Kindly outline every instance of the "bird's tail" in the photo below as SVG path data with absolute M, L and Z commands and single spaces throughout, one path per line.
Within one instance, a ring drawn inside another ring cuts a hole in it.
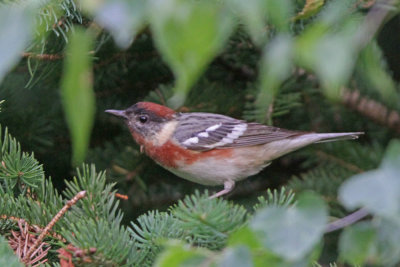
M 360 135 L 364 134 L 364 132 L 348 132 L 346 133 L 311 133 L 308 135 L 315 135 L 316 140 L 315 143 L 320 143 L 336 141 L 342 140 L 346 140 L 357 139 L 359 136 Z
M 356 139 L 360 135 L 364 132 L 349 132 L 347 133 L 306 133 L 295 136 L 294 137 L 286 138 L 268 143 L 264 145 L 265 151 L 264 157 L 266 161 L 270 161 L 288 153 L 296 150 L 311 144 L 316 143 L 328 142 L 340 140 Z

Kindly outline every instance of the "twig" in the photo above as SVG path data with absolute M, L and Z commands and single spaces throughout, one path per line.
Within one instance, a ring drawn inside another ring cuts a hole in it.
M 51 61 L 59 60 L 63 58 L 63 55 L 57 54 L 37 54 L 30 52 L 25 52 L 21 54 L 25 58 L 32 58 L 40 60 L 44 60 Z
M 386 106 L 374 100 L 361 95 L 358 90 L 351 91 L 347 88 L 343 88 L 341 99 L 342 103 L 349 108 L 356 111 L 362 115 L 376 122 L 400 133 L 400 115 L 397 111 L 393 110 L 389 110 Z
M 115 193 L 115 197 L 125 200 L 128 200 L 129 199 L 128 195 L 121 194 L 119 193 Z
M 364 209 L 362 208 L 344 217 L 333 222 L 328 224 L 325 230 L 325 233 L 329 233 L 343 228 L 352 224 L 362 219 L 368 215 L 370 214 Z
M 56 214 L 50 222 L 44 229 L 42 233 L 40 234 L 38 238 L 25 256 L 23 260 L 25 262 L 27 262 L 32 254 L 36 249 L 42 241 L 47 234 L 59 219 L 65 214 L 68 209 L 74 205 L 77 201 L 86 196 L 86 191 L 82 191 L 78 193 L 72 199 L 68 201 L 64 207 Z

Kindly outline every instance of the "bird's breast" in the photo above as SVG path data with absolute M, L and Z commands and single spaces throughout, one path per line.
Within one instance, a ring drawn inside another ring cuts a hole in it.
M 190 165 L 202 159 L 209 158 L 213 158 L 216 160 L 219 158 L 231 157 L 232 153 L 232 149 L 225 149 L 219 150 L 215 149 L 207 151 L 200 152 L 187 149 L 178 145 L 174 143 L 175 142 L 170 140 L 160 146 L 156 146 L 152 144 L 146 144 L 145 147 L 146 154 L 162 166 L 170 168 L 176 168 L 182 165 Z
M 245 148 L 227 149 L 215 149 L 201 152 L 189 150 L 174 144 L 173 141 L 169 141 L 162 146 L 150 146 L 146 147 L 146 153 L 159 164 L 176 175 L 191 181 L 206 185 L 219 185 L 228 180 L 238 181 L 257 173 L 268 164 L 257 155 L 257 150 Z

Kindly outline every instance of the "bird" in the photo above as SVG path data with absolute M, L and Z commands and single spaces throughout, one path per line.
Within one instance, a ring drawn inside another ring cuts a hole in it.
M 177 112 L 170 108 L 162 105 L 150 102 L 139 102 L 124 110 L 109 109 L 104 112 L 123 118 L 133 138 L 140 147 L 140 151 L 145 153 L 157 163 L 169 171 L 182 178 L 199 184 L 211 186 L 219 186 L 223 185 L 223 189 L 210 196 L 210 198 L 216 198 L 229 193 L 234 189 L 236 182 L 240 181 L 258 173 L 270 164 L 272 160 L 311 144 L 318 143 L 358 138 L 364 132 L 320 133 L 289 130 L 234 118 L 219 114 L 200 112 L 189 112 L 185 113 Z

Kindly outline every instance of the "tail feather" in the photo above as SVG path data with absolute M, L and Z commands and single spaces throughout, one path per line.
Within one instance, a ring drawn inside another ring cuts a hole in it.
M 346 140 L 357 139 L 359 136 L 360 135 L 364 134 L 364 132 L 350 132 L 346 133 L 316 133 L 311 135 L 316 135 L 317 139 L 318 140 L 314 143 L 334 142 L 332 141 Z
M 301 148 L 314 143 L 318 143 L 335 141 L 340 140 L 356 139 L 360 135 L 365 133 L 361 132 L 349 132 L 347 133 L 307 133 L 303 134 L 293 137 L 275 141 L 268 143 L 264 144 L 265 153 L 264 158 L 268 161 L 273 160 L 281 156 Z

